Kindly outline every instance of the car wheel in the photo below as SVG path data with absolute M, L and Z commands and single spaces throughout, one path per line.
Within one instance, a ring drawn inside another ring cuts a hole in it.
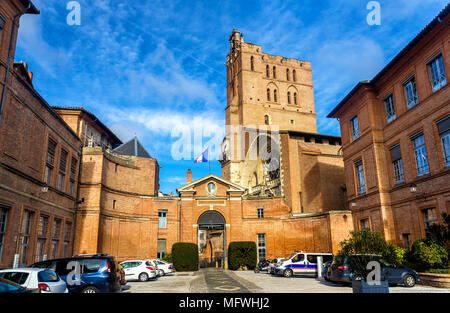
M 144 273 L 140 273 L 138 279 L 139 277 L 139 281 L 144 282 L 148 280 L 149 278 L 148 274 Z
M 293 275 L 292 270 L 288 269 L 286 269 L 285 271 L 284 269 L 283 275 L 284 277 L 289 278 Z
M 162 276 L 166 275 L 165 274 L 163 270 L 161 268 L 159 271 L 159 275 Z
M 259 268 L 256 267 L 254 270 L 255 273 L 259 273 Z
M 408 274 L 406 276 L 405 274 L 403 281 L 405 286 L 409 288 L 414 287 L 416 283 L 416 279 L 412 275 Z
M 85 288 L 80 292 L 83 293 L 100 293 L 100 290 L 97 288 L 93 286 L 89 286 Z

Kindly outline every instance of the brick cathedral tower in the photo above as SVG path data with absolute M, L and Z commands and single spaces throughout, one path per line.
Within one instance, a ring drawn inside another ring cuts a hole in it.
M 230 46 L 230 51 L 227 57 L 227 100 L 226 115 L 227 135 L 223 145 L 222 176 L 232 182 L 237 183 L 245 187 L 264 184 L 277 185 L 276 178 L 280 179 L 280 174 L 263 167 L 264 160 L 255 159 L 248 160 L 251 153 L 252 141 L 248 135 L 231 134 L 229 130 L 235 130 L 240 126 L 246 132 L 251 129 L 257 132 L 263 129 L 274 129 L 280 132 L 287 131 L 293 131 L 311 133 L 316 134 L 317 130 L 311 67 L 310 62 L 267 54 L 261 51 L 261 46 L 250 43 L 245 43 L 243 35 L 234 28 L 229 38 Z M 279 150 L 280 146 L 279 138 L 268 136 L 268 150 Z M 282 190 L 279 186 L 274 189 L 276 194 L 282 195 Z M 242 142 L 238 143 L 237 137 L 241 138 Z M 255 146 L 262 146 L 258 141 Z

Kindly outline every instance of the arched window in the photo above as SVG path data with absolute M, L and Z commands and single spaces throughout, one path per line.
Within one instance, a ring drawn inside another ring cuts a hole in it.
M 297 93 L 294 93 L 294 104 L 297 105 Z
M 264 119 L 265 125 L 269 125 L 270 123 L 270 119 L 269 115 L 266 114 L 264 117 Z
M 277 90 L 274 90 L 274 102 L 277 102 Z
M 270 77 L 270 74 L 269 71 L 270 73 L 269 69 L 269 65 L 266 65 L 266 77 Z
M 267 92 L 267 101 L 270 101 L 270 90 L 268 87 Z
M 289 69 L 286 69 L 286 78 L 288 82 L 290 79 L 289 73 Z
M 277 67 L 273 66 L 273 78 L 276 79 L 276 68 Z
M 288 104 L 291 104 L 291 95 L 289 91 L 287 94 Z
M 251 71 L 254 71 L 254 58 L 255 57 L 251 56 Z
M 294 68 L 293 73 L 293 80 L 295 83 L 296 79 L 296 71 Z

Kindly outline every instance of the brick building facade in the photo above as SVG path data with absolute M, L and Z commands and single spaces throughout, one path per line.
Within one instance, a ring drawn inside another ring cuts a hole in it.
M 0 85 L 2 94 L 0 114 L 0 267 L 9 267 L 15 265 L 26 265 L 42 259 L 72 255 L 74 217 L 76 206 L 79 165 L 81 153 L 81 143 L 77 136 L 65 122 L 53 111 L 49 105 L 33 88 L 32 75 L 28 70 L 26 62 L 13 63 L 19 19 L 22 14 L 38 14 L 39 12 L 30 1 L 13 0 L 0 2 Z
M 369 228 L 383 234 L 385 238 L 398 245 L 409 248 L 414 240 L 424 237 L 428 225 L 442 221 L 441 213 L 450 213 L 450 106 L 450 90 L 448 85 L 450 68 L 450 4 L 431 22 L 380 72 L 372 80 L 360 82 L 336 107 L 327 117 L 339 118 L 342 136 L 348 203 L 352 211 L 355 229 Z
M 234 158 L 228 151 L 237 151 L 240 143 L 226 138 L 223 143 L 231 148 L 223 150 L 222 177 L 210 175 L 192 183 L 192 171 L 187 172 L 187 184 L 178 189 L 179 196 L 165 196 L 158 193 L 159 166 L 145 150 L 138 153 L 139 142 L 124 144 L 136 148 L 131 151 L 120 146 L 110 151 L 104 147 L 83 148 L 80 194 L 81 203 L 77 215 L 75 248 L 73 253 L 111 253 L 120 260 L 159 257 L 170 251 L 173 244 L 178 241 L 199 243 L 201 264 L 226 263 L 226 248 L 231 241 L 249 240 L 257 243 L 259 258 L 271 258 L 288 255 L 296 250 L 337 253 L 339 244 L 353 227 L 352 216 L 345 208 L 344 181 L 340 137 L 317 134 L 310 63 L 262 54 L 255 45 L 245 44 L 236 30 L 230 38 L 231 54 L 236 53 L 235 62 L 240 63 L 233 67 L 228 56 L 228 103 L 225 119 L 241 131 L 235 135 L 243 137 L 243 159 Z M 279 87 L 277 101 L 262 101 L 267 84 Z M 266 78 L 264 72 L 264 64 L 260 60 L 270 61 L 270 70 L 281 71 L 290 77 Z M 267 155 L 273 155 L 275 168 L 267 168 Z M 247 55 L 246 48 L 254 51 Z M 229 91 L 232 84 L 236 91 Z M 247 88 L 251 94 L 247 100 Z M 252 90 L 258 85 L 258 91 Z

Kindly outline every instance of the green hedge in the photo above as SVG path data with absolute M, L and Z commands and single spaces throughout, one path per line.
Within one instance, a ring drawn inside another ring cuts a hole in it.
M 228 268 L 231 270 L 236 270 L 243 267 L 247 267 L 247 269 L 255 269 L 257 262 L 257 253 L 256 246 L 255 242 L 245 241 L 240 242 L 230 242 L 228 249 Z
M 198 245 L 193 243 L 187 243 L 179 242 L 172 245 L 172 255 L 173 265 L 176 271 L 197 271 L 199 263 L 198 250 Z

